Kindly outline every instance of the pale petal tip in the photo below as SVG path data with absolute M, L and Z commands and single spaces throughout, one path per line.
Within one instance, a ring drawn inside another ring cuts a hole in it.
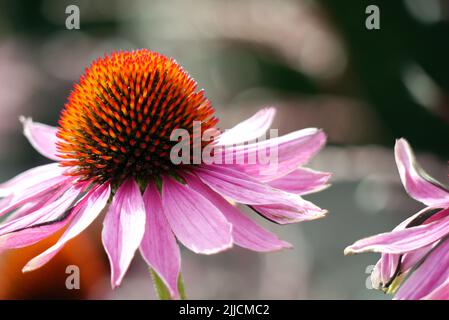
M 355 243 L 347 247 L 344 251 L 344 255 L 355 255 L 357 254 L 369 252 L 374 253 L 381 253 L 384 251 L 374 246 L 368 246 L 364 245 L 361 243 L 358 242 L 362 240 L 360 240 Z
M 264 109 L 266 112 L 270 112 L 273 116 L 276 114 L 277 110 L 275 107 L 271 106 L 267 107 L 264 108 Z
M 35 257 L 29 261 L 27 263 L 22 269 L 22 273 L 26 273 L 37 270 L 38 269 L 45 265 L 48 261 L 47 261 L 44 263 L 42 263 L 41 258 L 40 260 L 41 255 Z
M 405 149 L 405 150 L 410 152 L 411 151 L 411 147 L 408 141 L 404 138 L 400 138 L 395 140 L 395 151 L 397 152 L 401 149 Z
M 320 209 L 322 210 L 316 212 L 312 214 L 307 215 L 307 217 L 304 217 L 304 215 L 300 214 L 295 218 L 293 218 L 289 221 L 281 224 L 286 224 L 302 222 L 312 221 L 326 217 L 328 213 L 328 210 L 324 209 Z
M 307 217 L 305 217 L 301 214 L 299 214 L 297 218 L 294 218 L 287 222 L 286 223 L 293 223 L 304 222 L 312 221 L 324 218 L 328 214 L 328 210 L 324 209 L 321 210 L 316 212 L 317 213 L 307 215 Z M 285 224 L 285 223 L 281 223 L 281 224 Z
M 281 241 L 280 246 L 279 250 L 280 248 L 280 250 L 285 249 L 292 249 L 295 247 L 290 243 L 285 241 Z
M 323 130 L 319 128 L 313 127 L 307 127 L 309 128 L 305 128 L 299 131 L 307 132 L 310 135 L 315 135 L 313 134 L 321 133 L 325 134 Z
M 35 265 L 34 267 L 32 261 L 29 262 L 23 267 L 21 271 L 23 272 L 21 273 L 26 273 L 36 270 L 36 269 Z
M 267 253 L 276 252 L 287 249 L 288 250 L 294 249 L 294 246 L 290 243 L 286 241 L 280 240 L 278 240 L 278 243 L 274 246 L 268 249 L 269 248 L 266 248 L 258 250 L 252 249 L 248 249 L 256 252 Z
M 320 136 L 322 138 L 322 142 L 323 144 L 327 142 L 327 138 L 328 138 L 326 133 L 325 133 L 324 129 L 319 128 L 318 127 L 317 132 Z
M 230 234 L 229 241 L 221 246 L 216 247 L 209 249 L 200 249 L 193 247 L 188 248 L 193 252 L 197 254 L 208 255 L 216 254 L 233 248 L 234 242 L 234 240 L 232 236 L 232 226 L 230 223 Z
M 309 134 L 319 138 L 317 139 L 319 139 L 317 143 L 319 144 L 319 147 L 315 153 L 322 149 L 327 142 L 327 135 L 324 130 L 325 129 L 319 128 L 313 128 L 308 128 L 308 130 L 312 131 Z
M 230 241 L 230 242 L 220 247 L 218 247 L 211 249 L 207 249 L 195 250 L 195 248 L 191 248 L 191 250 L 195 253 L 205 255 L 210 255 L 219 253 L 230 249 L 233 248 L 233 240 L 231 236 Z
M 32 117 L 29 117 L 22 115 L 19 116 L 19 120 L 23 125 L 26 122 L 32 121 Z
M 314 220 L 319 219 L 326 217 L 329 212 L 327 209 L 321 209 L 321 211 L 320 211 L 314 216 L 312 216 L 310 220 Z
M 407 144 L 407 145 L 409 144 L 407 140 L 405 138 L 401 137 L 402 138 L 397 138 L 396 140 L 396 144 Z
M 25 135 L 26 135 L 29 130 L 28 127 L 32 122 L 32 118 L 31 117 L 27 117 L 23 115 L 20 115 L 19 118 L 19 120 L 23 127 L 23 131 Z
M 111 275 L 111 287 L 112 289 L 116 289 L 116 288 L 121 286 L 122 281 L 124 277 L 124 274 L 119 277 L 116 280 L 115 277 L 114 272 L 112 272 Z
M 344 250 L 344 255 L 346 256 L 355 255 L 357 252 L 352 249 L 352 246 L 348 246 L 350 247 L 346 247 Z
M 21 272 L 23 273 L 27 273 L 33 270 L 28 269 L 26 266 L 22 268 Z

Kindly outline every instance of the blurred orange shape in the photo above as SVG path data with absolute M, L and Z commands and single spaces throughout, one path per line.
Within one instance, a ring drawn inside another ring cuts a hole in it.
M 100 288 L 99 284 L 107 272 L 105 261 L 100 250 L 90 238 L 88 234 L 82 234 L 67 244 L 48 264 L 36 271 L 25 273 L 21 271 L 24 265 L 31 259 L 36 256 L 55 243 L 63 232 L 58 233 L 32 246 L 6 252 L 0 254 L 0 299 L 85 299 L 97 293 Z M 79 289 L 68 289 L 66 285 L 66 279 L 75 273 L 68 266 L 77 266 L 79 269 Z

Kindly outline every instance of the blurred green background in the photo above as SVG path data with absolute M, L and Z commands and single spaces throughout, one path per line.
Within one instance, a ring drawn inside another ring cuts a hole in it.
M 175 58 L 205 89 L 221 120 L 221 128 L 229 128 L 266 105 L 279 108 L 273 128 L 279 128 L 281 134 L 307 127 L 321 127 L 328 133 L 329 145 L 312 161 L 311 168 L 334 172 L 332 188 L 306 198 L 331 211 L 326 219 L 282 227 L 265 224 L 296 247 L 292 250 L 270 254 L 258 254 L 238 249 L 213 256 L 197 256 L 183 250 L 183 269 L 189 298 L 342 299 L 387 299 L 392 298 L 366 287 L 370 266 L 376 262 L 377 254 L 343 257 L 343 248 L 362 237 L 392 229 L 397 223 L 418 210 L 420 205 L 407 197 L 400 184 L 393 157 L 393 146 L 396 138 L 406 137 L 418 154 L 419 161 L 438 180 L 447 183 L 449 151 L 449 2 L 441 0 L 347 1 L 313 0 L 191 0 L 187 1 L 99 0 L 83 1 L 67 0 L 24 1 L 0 0 L 0 179 L 4 180 L 47 160 L 36 153 L 21 134 L 19 115 L 31 116 L 37 121 L 54 125 L 74 83 L 94 58 L 115 50 L 145 47 Z M 107 267 L 90 281 L 85 291 L 70 293 L 69 298 L 150 298 L 154 296 L 145 265 L 136 258 L 122 287 L 112 292 L 109 288 Z M 52 286 L 52 272 L 46 272 L 46 286 L 32 292 L 18 275 L 5 280 L 23 288 L 26 297 L 58 297 L 66 293 L 47 289 Z M 65 8 L 72 3 L 80 7 L 81 21 L 80 30 L 67 30 Z M 100 246 L 100 223 L 89 230 L 90 245 L 98 249 L 91 258 L 108 265 Z M 365 25 L 367 5 L 377 5 L 380 11 L 380 30 L 368 30 Z M 22 266 L 9 263 L 7 268 L 20 270 Z M 3 297 L 13 297 L 12 293 L 5 292 Z

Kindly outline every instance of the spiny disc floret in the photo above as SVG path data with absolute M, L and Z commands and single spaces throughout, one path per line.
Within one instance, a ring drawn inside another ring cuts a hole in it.
M 199 137 L 193 137 L 193 121 L 201 121 L 201 132 L 215 126 L 218 120 L 213 116 L 214 110 L 202 91 L 197 91 L 197 84 L 173 59 L 169 59 L 162 55 L 148 50 L 143 49 L 130 52 L 117 52 L 94 61 L 81 77 L 68 99 L 60 118 L 58 133 L 59 138 L 58 149 L 62 165 L 72 167 L 70 174 L 79 176 L 87 180 L 91 179 L 98 182 L 111 181 L 120 181 L 128 177 L 134 177 L 138 179 L 146 179 L 168 173 L 175 173 L 181 166 L 175 166 L 170 160 L 170 149 L 178 142 L 169 140 L 174 129 L 186 129 L 190 133 L 192 142 Z

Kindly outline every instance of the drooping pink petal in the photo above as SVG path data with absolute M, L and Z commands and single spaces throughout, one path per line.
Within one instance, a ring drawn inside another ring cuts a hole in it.
M 18 248 L 31 245 L 49 236 L 63 227 L 70 220 L 71 214 L 70 207 L 82 191 L 80 188 L 73 187 L 63 194 L 60 198 L 36 211 L 15 219 L 10 220 L 0 225 L 0 249 L 5 249 Z
M 370 278 L 371 282 L 371 284 L 374 289 L 381 290 L 383 289 L 386 283 L 388 283 L 394 274 L 394 272 L 390 274 L 390 273 L 385 277 L 383 274 L 383 261 L 381 257 L 374 266 L 374 267 L 371 272 Z
M 26 189 L 20 191 L 7 198 L 8 199 L 7 205 L 3 206 L 0 210 L 0 217 L 8 213 L 29 202 L 33 202 L 39 199 L 46 194 L 64 185 L 70 184 L 74 179 L 73 177 L 62 176 L 58 176 L 45 181 L 32 186 Z
M 388 284 L 397 273 L 399 266 L 400 268 L 399 272 L 406 273 L 428 253 L 437 242 L 431 244 L 408 252 L 404 254 L 396 254 L 382 253 L 381 258 L 376 265 L 371 275 L 372 284 L 375 288 L 380 289 Z M 395 231 L 403 230 L 410 226 L 426 224 L 439 220 L 449 215 L 449 211 L 444 211 L 436 212 L 425 207 L 424 209 L 406 219 L 392 230 Z
M 195 174 L 207 185 L 216 192 L 237 202 L 253 205 L 262 204 L 285 204 L 293 207 L 297 203 L 293 200 L 297 196 L 271 187 L 254 179 L 246 174 L 230 168 L 222 166 L 221 167 L 214 165 L 205 165 L 195 171 Z
M 105 207 L 109 198 L 111 192 L 111 188 L 109 184 L 105 184 L 99 187 L 91 189 L 88 193 L 76 206 L 71 214 L 73 217 L 69 226 L 59 240 L 51 247 L 36 257 L 29 261 L 22 271 L 25 272 L 32 271 L 41 267 L 53 258 L 64 246 L 67 242 L 77 236 L 89 226 L 102 211 Z
M 128 179 L 119 187 L 108 210 L 104 220 L 102 234 L 102 241 L 110 262 L 111 268 L 111 284 L 113 288 L 119 286 L 134 256 L 135 252 L 140 245 L 145 231 L 145 209 L 143 200 L 138 186 L 134 179 Z
M 371 278 L 373 286 L 377 289 L 380 289 L 385 286 L 392 281 L 393 277 L 397 275 L 398 271 L 402 274 L 406 273 L 412 269 L 415 265 L 427 255 L 434 246 L 435 243 L 426 246 L 403 254 L 392 254 L 382 253 L 381 258 L 376 265 L 372 273 Z
M 249 118 L 230 129 L 225 131 L 218 139 L 217 145 L 236 145 L 242 143 L 251 141 L 263 136 L 270 127 L 273 121 L 276 112 L 275 108 L 264 108 Z
M 246 174 L 224 166 L 205 165 L 195 171 L 195 174 L 207 185 L 216 192 L 223 196 L 240 203 L 251 205 L 254 210 L 275 222 L 284 224 L 319 218 L 325 215 L 326 211 L 303 199 L 298 195 L 275 189 L 268 185 L 260 182 L 247 175 Z
M 448 279 L 436 288 L 430 293 L 422 298 L 422 300 L 449 300 L 449 279 Z
M 159 192 L 154 184 L 150 182 L 143 196 L 147 216 L 145 233 L 141 243 L 140 250 L 142 255 L 145 260 L 164 282 L 170 292 L 171 297 L 175 299 L 179 298 L 178 285 L 178 280 L 181 268 L 181 263 L 180 250 L 163 210 L 161 197 Z
M 414 300 L 423 298 L 431 294 L 434 290 L 438 289 L 441 290 L 440 286 L 444 284 L 449 278 L 449 241 L 443 241 L 428 255 L 424 261 L 411 275 L 398 291 L 394 299 Z
M 57 155 L 57 144 L 58 139 L 56 135 L 58 128 L 35 122 L 30 118 L 21 117 L 21 121 L 23 125 L 24 130 L 24 134 L 34 148 L 40 153 L 44 156 L 50 159 L 55 161 L 59 161 L 60 159 Z
M 43 195 L 39 197 L 32 201 L 23 204 L 20 208 L 16 209 L 13 213 L 9 214 L 7 218 L 2 222 L 7 222 L 27 215 L 32 213 L 44 207 L 49 205 L 61 197 L 67 191 L 73 187 L 76 190 L 85 190 L 89 183 L 90 182 L 78 182 L 74 183 L 70 180 L 54 190 Z
M 395 150 L 395 154 L 396 162 L 402 183 L 411 197 L 431 207 L 440 207 L 444 208 L 449 206 L 449 190 L 429 176 L 417 163 L 411 147 L 405 139 L 400 139 L 396 141 Z
M 20 174 L 8 181 L 0 184 L 0 197 L 5 197 L 10 195 L 14 193 L 18 193 L 26 189 L 59 176 L 62 176 L 66 169 L 61 167 L 60 167 L 58 163 L 54 163 L 46 165 L 39 166 L 26 171 Z
M 227 249 L 232 247 L 232 226 L 225 218 L 219 210 L 214 206 L 202 195 L 191 188 L 176 181 L 171 178 L 165 178 L 163 181 L 162 196 L 162 201 L 164 212 L 171 227 L 175 235 L 184 245 L 195 253 L 206 254 L 213 254 Z
M 28 214 L 8 219 L 0 224 L 0 236 L 18 230 L 31 226 L 35 224 L 43 223 L 57 219 L 60 216 L 72 205 L 80 193 L 80 189 L 76 187 L 68 187 L 64 186 L 52 192 L 52 201 L 45 202 L 45 205 L 37 206 L 36 210 L 28 212 Z
M 379 260 L 376 264 L 371 274 L 371 281 L 374 288 L 378 289 L 382 289 L 388 285 L 391 281 L 393 277 L 397 275 L 398 268 L 403 256 L 408 255 L 413 253 L 415 251 L 411 251 L 405 255 L 401 254 L 396 254 L 382 253 Z M 426 208 L 406 219 L 392 230 L 395 231 L 404 230 L 407 226 L 420 217 L 425 214 L 428 209 Z M 351 253 L 349 251 L 345 251 L 345 254 Z
M 401 266 L 401 268 L 404 272 L 409 270 L 413 268 L 421 260 L 439 243 L 435 242 L 431 244 L 420 248 L 416 250 L 405 253 L 402 257 Z
M 7 216 L 2 222 L 4 222 L 24 216 L 38 210 L 49 203 L 54 201 L 55 197 L 55 196 L 59 191 L 57 192 L 52 192 L 42 196 L 35 200 L 26 203 Z M 57 189 L 61 191 L 62 188 Z
M 315 170 L 304 168 L 299 168 L 294 171 L 288 174 L 281 178 L 267 182 L 271 186 L 274 188 L 301 195 L 309 194 L 323 190 L 329 186 L 328 182 L 331 176 L 331 173 L 314 171 Z
M 274 234 L 263 228 L 257 224 L 220 196 L 208 187 L 192 174 L 185 178 L 190 187 L 207 198 L 214 206 L 218 208 L 225 217 L 233 226 L 232 232 L 234 243 L 242 247 L 255 251 L 263 252 L 274 251 L 286 248 L 292 248 L 291 244 L 281 240 Z
M 322 130 L 314 128 L 308 128 L 279 137 L 247 145 L 223 148 L 217 147 L 216 152 L 216 158 L 221 159 L 221 163 L 235 167 L 256 179 L 262 181 L 269 181 L 280 178 L 296 169 L 307 162 L 322 148 L 326 141 L 326 137 Z M 230 164 L 229 159 L 234 159 Z
M 382 289 L 388 285 L 392 279 L 396 274 L 397 269 L 400 261 L 400 255 L 386 254 L 382 253 L 381 258 L 376 264 L 371 274 L 371 283 L 375 289 Z
M 370 251 L 397 254 L 404 253 L 418 249 L 431 244 L 449 234 L 449 217 L 447 216 L 438 220 L 425 224 L 400 230 L 384 233 L 363 239 L 358 241 L 352 245 L 345 249 L 345 254 L 351 254 Z M 445 214 L 449 209 L 445 209 Z
M 0 199 L 0 211 L 4 209 L 5 208 L 9 207 L 10 204 L 12 199 L 13 199 L 13 196 L 11 195 L 5 198 Z

